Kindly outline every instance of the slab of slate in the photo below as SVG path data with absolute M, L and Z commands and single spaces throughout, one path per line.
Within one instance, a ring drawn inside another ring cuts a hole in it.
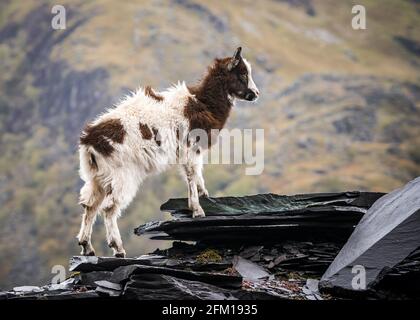
M 111 271 L 117 268 L 117 267 L 136 264 L 153 265 L 163 265 L 167 262 L 164 257 L 154 256 L 146 255 L 148 256 L 142 256 L 138 258 L 122 258 L 108 257 L 86 256 L 73 256 L 70 260 L 69 267 L 69 271 L 73 272 L 78 271 L 82 272 L 99 271 Z
M 123 288 L 120 284 L 104 280 L 100 280 L 95 282 L 96 286 L 95 292 L 99 294 L 104 295 L 111 297 L 116 297 L 120 296 Z
M 92 281 L 87 278 L 96 276 L 101 277 L 106 275 L 105 273 L 101 274 L 97 273 L 87 276 L 93 272 L 109 272 L 121 266 L 124 266 L 137 264 L 185 269 L 190 269 L 199 271 L 214 270 L 223 270 L 231 266 L 231 263 L 223 262 L 219 262 L 199 263 L 195 260 L 181 259 L 172 259 L 157 255 L 146 255 L 136 258 L 123 258 L 107 257 L 85 256 L 73 256 L 70 260 L 70 265 L 69 270 L 72 272 L 82 272 L 81 278 L 82 283 L 87 283 L 91 284 L 95 281 L 104 279 L 95 279 Z
M 67 279 L 60 283 L 54 284 L 53 283 L 45 286 L 43 288 L 49 291 L 65 291 L 72 290 L 74 287 L 76 280 L 75 278 L 71 277 Z
M 101 297 L 95 291 L 91 290 L 88 291 L 80 292 L 71 291 L 58 293 L 59 294 L 48 294 L 40 296 L 33 297 L 33 299 L 38 300 L 66 300 L 87 299 L 98 299 Z
M 404 260 L 420 247 L 420 176 L 403 187 L 392 192 L 379 199 L 367 212 L 358 225 L 354 232 L 321 279 L 320 286 L 324 291 L 340 293 L 341 292 L 354 293 L 367 291 L 379 283 L 386 273 Z M 353 279 L 362 267 L 365 271 L 366 287 L 362 288 L 353 285 Z M 413 271 L 417 271 L 417 266 L 413 265 Z M 405 271 L 410 273 L 410 267 Z
M 7 298 L 10 300 L 64 300 L 87 299 L 97 299 L 101 297 L 93 289 L 88 291 L 79 292 L 75 291 L 53 292 L 43 292 L 35 294 L 27 295 L 14 296 Z
M 237 275 L 232 275 L 215 272 L 201 272 L 186 270 L 182 270 L 170 268 L 140 265 L 129 265 L 120 267 L 114 270 L 113 275 L 110 281 L 116 283 L 123 283 L 129 279 L 132 275 L 143 274 L 161 274 L 175 277 L 183 279 L 202 282 L 230 289 L 240 288 L 242 284 L 242 277 Z
M 286 196 L 271 194 L 261 194 L 252 196 L 236 197 L 200 198 L 201 204 L 206 214 L 206 218 L 192 219 L 187 206 L 187 199 L 172 199 L 161 206 L 162 211 L 170 211 L 175 219 L 168 221 L 156 221 L 147 223 L 136 228 L 134 232 L 138 235 L 151 235 L 153 239 L 217 242 L 230 241 L 241 242 L 255 242 L 268 241 L 277 242 L 288 239 L 305 240 L 334 239 L 346 239 L 353 231 L 354 227 L 374 201 L 383 195 L 382 193 L 354 192 L 311 194 L 302 195 Z
M 20 286 L 18 287 L 14 287 L 12 291 L 18 294 L 36 293 L 43 292 L 44 290 L 43 288 L 36 286 Z
M 250 261 L 239 256 L 235 256 L 234 259 L 233 264 L 233 268 L 242 276 L 244 280 L 251 281 L 257 281 L 266 280 L 270 277 L 270 273 L 269 273 L 263 268 L 257 264 Z
M 222 242 L 227 240 L 242 243 L 246 243 L 262 241 L 269 242 L 277 242 L 290 239 L 306 241 L 313 240 L 323 240 L 347 239 L 354 229 L 355 225 L 359 222 L 363 214 L 358 211 L 331 209 L 333 211 L 318 211 L 326 208 L 312 208 L 304 214 L 294 214 L 288 217 L 285 213 L 281 215 L 261 216 L 246 215 L 238 216 L 212 216 L 198 219 L 184 218 L 166 221 L 150 222 L 136 228 L 134 232 L 138 235 L 151 235 L 153 239 L 174 240 L 195 241 Z
M 266 215 L 272 213 L 277 214 L 283 212 L 301 212 L 307 209 L 317 207 L 332 207 L 336 206 L 345 208 L 347 207 L 352 208 L 357 207 L 361 209 L 368 208 L 380 197 L 384 195 L 383 193 L 363 192 L 353 191 L 351 192 L 331 193 L 303 194 L 290 196 L 280 195 L 270 193 L 239 197 L 220 197 L 216 198 L 208 197 L 200 197 L 200 203 L 207 216 L 220 215 L 226 215 L 231 216 L 248 214 L 257 215 Z M 161 205 L 161 210 L 170 212 L 174 214 L 187 214 L 191 215 L 188 206 L 188 201 L 184 198 L 172 199 Z
M 148 273 L 144 274 L 131 275 L 127 283 L 126 283 L 122 298 L 140 300 L 236 300 L 232 293 L 236 290 L 231 291 L 223 288 L 199 281 L 189 280 L 168 275 L 156 273 L 157 274 Z
M 92 271 L 90 272 L 82 272 L 74 276 L 75 282 L 78 285 L 82 285 L 92 287 L 97 287 L 96 281 L 109 280 L 112 276 L 112 271 Z
M 387 293 L 390 293 L 400 299 L 405 296 L 409 299 L 417 298 L 420 297 L 420 247 L 414 251 L 405 259 L 394 267 L 389 269 L 387 268 L 382 271 L 383 275 L 378 276 L 379 281 L 373 284 L 374 289 L 377 291 L 383 291 Z

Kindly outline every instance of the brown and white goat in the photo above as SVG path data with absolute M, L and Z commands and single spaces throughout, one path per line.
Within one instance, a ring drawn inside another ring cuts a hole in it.
M 189 137 L 189 133 L 197 129 L 204 130 L 209 136 L 212 129 L 222 129 L 228 117 L 235 98 L 252 101 L 257 99 L 259 92 L 252 78 L 250 65 L 241 55 L 241 48 L 238 48 L 233 56 L 222 59 L 216 59 L 201 82 L 195 86 L 187 86 L 182 82 L 167 90 L 159 93 L 148 87 L 139 90 L 86 126 L 80 138 L 80 176 L 85 183 L 80 192 L 80 202 L 84 209 L 80 231 L 77 237 L 81 246 L 83 255 L 95 255 L 91 240 L 92 227 L 98 212 L 102 213 L 105 222 L 107 243 L 113 249 L 115 257 L 125 257 L 125 252 L 116 220 L 134 197 L 140 184 L 148 175 L 161 172 L 173 164 L 179 164 L 181 171 L 187 182 L 188 188 L 188 201 L 193 217 L 205 217 L 204 212 L 199 203 L 199 196 L 208 196 L 202 173 L 203 161 L 203 152 L 212 144 L 198 144 L 197 139 Z

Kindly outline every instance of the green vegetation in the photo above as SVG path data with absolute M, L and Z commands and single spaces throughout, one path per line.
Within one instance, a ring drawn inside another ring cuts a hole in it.
M 198 255 L 196 259 L 198 262 L 203 264 L 213 262 L 220 262 L 222 261 L 222 257 L 220 255 L 217 250 L 211 249 L 207 249 Z

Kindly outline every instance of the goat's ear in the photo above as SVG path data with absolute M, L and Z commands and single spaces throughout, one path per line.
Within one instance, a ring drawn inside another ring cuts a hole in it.
M 242 58 L 241 53 L 242 48 L 240 47 L 238 47 L 235 52 L 231 59 L 231 60 L 228 65 L 228 70 L 230 71 L 236 67 L 239 63 Z

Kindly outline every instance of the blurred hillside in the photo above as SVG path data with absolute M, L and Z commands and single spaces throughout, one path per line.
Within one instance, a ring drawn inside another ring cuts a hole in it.
M 261 176 L 246 176 L 242 166 L 210 165 L 204 172 L 211 195 L 239 195 L 266 192 L 286 194 L 347 190 L 390 191 L 420 174 L 420 3 L 415 0 L 359 0 L 367 8 L 367 30 L 354 31 L 351 27 L 351 8 L 355 1 L 314 0 L 212 1 L 190 0 L 156 1 L 62 1 L 67 10 L 67 29 L 53 31 L 51 24 L 53 1 L 23 1 L 1 0 L 0 8 L 0 289 L 20 284 L 42 283 L 51 277 L 46 266 L 67 265 L 68 257 L 79 252 L 75 237 L 79 227 L 81 209 L 77 204 L 78 191 L 81 185 L 77 172 L 78 166 L 77 143 L 80 130 L 87 121 L 117 101 L 124 94 L 140 85 L 151 85 L 161 90 L 177 80 L 197 81 L 214 57 L 230 55 L 238 45 L 243 45 L 244 55 L 253 63 L 254 77 L 262 95 L 257 104 L 237 103 L 228 127 L 265 129 L 265 170 Z M 170 197 L 186 196 L 186 187 L 173 169 L 166 174 L 148 180 L 120 223 L 123 238 L 129 255 L 138 255 L 151 250 L 156 244 L 133 235 L 132 228 L 159 216 L 159 205 Z M 94 230 L 94 244 L 98 254 L 109 254 L 100 218 Z

